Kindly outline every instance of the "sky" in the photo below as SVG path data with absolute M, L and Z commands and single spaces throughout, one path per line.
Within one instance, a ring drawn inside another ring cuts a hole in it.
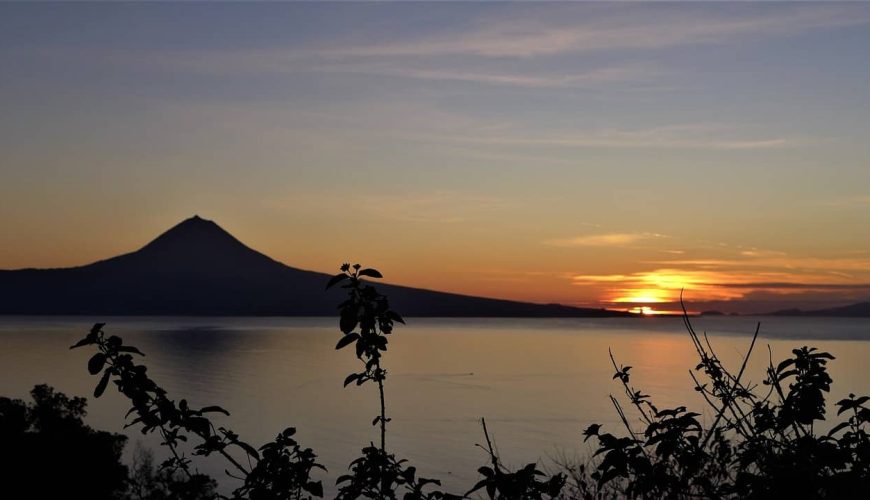
M 672 310 L 682 288 L 691 309 L 750 312 L 825 307 L 870 299 L 870 4 L 852 3 L 352 3 L 93 4 L 0 3 L 0 269 L 81 265 L 138 248 L 179 221 L 195 214 L 213 220 L 250 246 L 294 267 L 330 272 L 347 260 L 379 268 L 389 282 L 476 295 L 584 306 Z

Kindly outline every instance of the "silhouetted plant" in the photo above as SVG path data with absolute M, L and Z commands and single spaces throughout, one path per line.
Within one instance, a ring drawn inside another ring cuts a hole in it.
M 0 492 L 0 496 L 7 498 L 77 498 L 102 499 L 118 498 L 126 490 L 127 468 L 120 460 L 126 436 L 94 430 L 81 421 L 86 413 L 86 399 L 79 397 L 70 398 L 46 385 L 38 385 L 31 391 L 32 403 L 0 396 Z
M 336 345 L 336 350 L 353 345 L 357 356 L 364 364 L 364 370 L 346 376 L 344 386 L 354 382 L 359 386 L 368 381 L 376 381 L 379 392 L 380 413 L 372 422 L 373 426 L 380 424 L 380 448 L 373 445 L 362 449 L 362 455 L 350 464 L 350 473 L 336 479 L 340 487 L 338 499 L 369 498 L 397 498 L 399 486 L 407 492 L 402 496 L 405 500 L 428 499 L 453 499 L 464 498 L 435 490 L 424 493 L 424 488 L 430 485 L 441 485 L 440 480 L 417 478 L 415 467 L 405 467 L 406 460 L 398 460 L 386 450 L 386 424 L 391 420 L 386 415 L 384 384 L 387 373 L 381 363 L 395 321 L 404 324 L 402 317 L 391 309 L 387 297 L 377 292 L 375 287 L 365 282 L 363 278 L 383 278 L 378 270 L 345 263 L 326 285 L 327 289 L 340 284 L 348 293 L 348 299 L 340 304 L 340 329 L 343 335 Z M 565 482 L 565 475 L 558 474 L 544 481 L 539 478 L 544 475 L 533 463 L 513 472 L 503 467 L 490 444 L 487 448 L 493 467 L 482 467 L 479 471 L 484 477 L 467 495 L 484 487 L 491 499 L 539 499 L 558 496 Z M 482 419 L 484 433 L 489 444 L 489 434 Z
M 122 498 L 126 500 L 212 500 L 218 498 L 216 491 L 217 484 L 214 479 L 204 474 L 195 474 L 189 478 L 178 472 L 165 469 L 155 469 L 152 452 L 138 445 L 135 450 L 128 480 L 127 492 Z
M 380 446 L 371 445 L 362 449 L 362 455 L 350 464 L 350 474 L 340 476 L 336 482 L 340 487 L 337 499 L 371 498 L 394 499 L 400 486 L 406 491 L 402 498 L 406 500 L 462 498 L 438 491 L 423 492 L 428 485 L 441 485 L 440 481 L 434 479 L 418 478 L 414 467 L 405 467 L 407 460 L 399 460 L 386 449 L 386 426 L 390 419 L 386 415 L 384 384 L 387 372 L 380 364 L 395 322 L 404 323 L 402 317 L 390 308 L 387 297 L 378 293 L 374 286 L 366 283 L 362 278 L 383 278 L 378 270 L 345 263 L 340 268 L 340 273 L 332 277 L 326 285 L 327 289 L 339 284 L 348 291 L 348 298 L 339 305 L 340 315 L 340 329 L 343 335 L 336 345 L 336 350 L 353 345 L 358 359 L 363 362 L 363 369 L 359 372 L 349 374 L 344 381 L 344 386 L 354 383 L 359 386 L 369 381 L 377 382 L 380 407 L 380 414 L 373 419 L 372 424 L 380 426 Z
M 101 397 L 112 378 L 119 391 L 131 401 L 132 406 L 127 415 L 136 415 L 125 427 L 140 424 L 142 433 L 159 432 L 164 445 L 168 447 L 172 456 L 161 464 L 160 470 L 166 470 L 171 474 L 179 473 L 191 479 L 195 475 L 190 469 L 190 460 L 179 448 L 179 443 L 187 441 L 190 434 L 197 437 L 202 441 L 194 446 L 192 455 L 205 456 L 217 453 L 224 457 L 233 467 L 243 485 L 234 491 L 234 498 L 265 499 L 295 499 L 323 497 L 322 482 L 311 480 L 310 474 L 313 468 L 322 468 L 311 449 L 303 449 L 292 437 L 295 432 L 293 428 L 286 429 L 273 441 L 257 449 L 240 439 L 236 433 L 224 427 L 216 427 L 206 415 L 212 413 L 230 414 L 220 406 L 209 406 L 198 409 L 190 408 L 185 398 L 176 403 L 168 398 L 166 392 L 147 376 L 147 367 L 133 363 L 133 355 L 145 356 L 136 347 L 124 345 L 121 338 L 114 336 L 107 337 L 103 331 L 104 323 L 97 323 L 85 337 L 70 348 L 94 345 L 99 351 L 88 361 L 88 370 L 93 375 L 102 374 L 94 392 L 94 397 Z M 230 448 L 243 453 L 248 464 L 247 468 L 229 453 Z
M 536 463 L 531 463 L 517 470 L 512 472 L 503 466 L 492 445 L 486 425 L 485 419 L 480 419 L 487 445 L 485 449 L 489 455 L 492 467 L 484 466 L 477 470 L 483 477 L 465 496 L 484 488 L 490 499 L 518 499 L 539 500 L 559 497 L 565 485 L 566 476 L 560 473 L 547 478 L 545 473 L 539 470 Z
M 341 349 L 351 345 L 355 346 L 356 355 L 364 364 L 364 370 L 348 375 L 344 382 L 345 387 L 354 381 L 358 386 L 370 380 L 375 381 L 378 385 L 380 405 L 380 415 L 373 420 L 373 425 L 380 424 L 380 452 L 386 453 L 386 424 L 391 420 L 386 417 L 384 386 L 387 371 L 381 367 L 382 352 L 387 350 L 388 335 L 392 333 L 394 322 L 405 323 L 400 315 L 390 309 L 387 297 L 378 293 L 374 287 L 365 283 L 361 277 L 382 278 L 381 272 L 371 268 L 361 269 L 360 264 L 354 264 L 352 272 L 350 264 L 342 264 L 340 273 L 332 277 L 326 285 L 327 289 L 340 283 L 347 282 L 341 286 L 348 291 L 348 299 L 339 305 L 340 315 L 340 328 L 344 336 L 337 342 L 336 349 Z M 359 327 L 359 332 L 354 331 Z
M 815 423 L 825 419 L 825 393 L 829 392 L 832 382 L 827 372 L 827 361 L 835 359 L 831 354 L 807 347 L 792 350 L 792 357 L 774 366 L 771 358 L 763 383 L 766 391 L 742 378 L 758 336 L 757 327 L 749 348 L 736 375 L 724 367 L 705 334 L 697 335 L 684 308 L 684 321 L 700 361 L 690 374 L 698 391 L 716 415 L 711 425 L 705 429 L 698 420 L 699 415 L 682 407 L 660 409 L 630 383 L 630 366 L 619 366 L 610 354 L 616 378 L 621 384 L 626 396 L 640 418 L 641 428 L 634 430 L 621 404 L 611 395 L 611 401 L 628 435 L 621 437 L 602 432 L 600 424 L 590 425 L 584 433 L 587 439 L 595 437 L 598 441 L 596 470 L 589 475 L 597 484 L 582 483 L 585 498 L 592 498 L 596 491 L 617 491 L 630 498 L 845 498 L 861 491 L 870 491 L 870 441 L 866 427 L 870 414 L 866 404 L 870 398 L 851 396 L 838 402 L 838 415 L 846 413 L 849 418 L 823 434 L 815 433 Z M 706 380 L 702 383 L 697 374 L 702 373 Z

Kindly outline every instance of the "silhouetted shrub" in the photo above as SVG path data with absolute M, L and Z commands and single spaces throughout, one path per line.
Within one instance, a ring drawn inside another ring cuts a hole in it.
M 1 498 L 78 498 L 101 499 L 118 498 L 126 489 L 127 469 L 120 460 L 126 436 L 95 430 L 84 424 L 82 419 L 85 415 L 86 399 L 78 397 L 70 398 L 46 385 L 38 385 L 31 391 L 32 403 L 0 397 L 0 476 L 2 485 Z
M 380 426 L 380 448 L 373 445 L 362 449 L 362 455 L 351 463 L 350 473 L 336 479 L 340 489 L 337 499 L 369 498 L 386 499 L 398 498 L 400 488 L 405 491 L 403 500 L 442 499 L 460 499 L 483 488 L 491 499 L 523 498 L 532 500 L 558 496 L 566 480 L 562 473 L 541 481 L 543 474 L 533 462 L 514 472 L 505 468 L 494 451 L 484 421 L 482 423 L 492 467 L 481 467 L 478 472 L 484 477 L 465 495 L 459 496 L 436 490 L 424 491 L 429 485 L 440 486 L 442 482 L 434 479 L 418 478 L 414 467 L 405 466 L 407 460 L 398 460 L 386 450 L 386 425 L 390 420 L 386 415 L 384 384 L 387 371 L 380 365 L 395 323 L 404 323 L 403 317 L 390 309 L 388 298 L 378 293 L 375 287 L 363 281 L 364 277 L 378 279 L 383 277 L 379 271 L 356 265 L 343 264 L 339 272 L 327 282 L 327 289 L 340 284 L 348 293 L 348 299 L 340 304 L 340 329 L 343 335 L 336 345 L 336 349 L 354 345 L 356 357 L 365 364 L 362 371 L 348 375 L 344 382 L 345 387 L 353 382 L 358 386 L 370 381 L 376 382 L 379 390 L 380 413 L 371 423 Z
M 387 349 L 388 337 L 393 331 L 394 322 L 404 323 L 402 317 L 390 309 L 388 298 L 378 293 L 374 287 L 364 282 L 362 277 L 381 278 L 381 273 L 374 269 L 363 269 L 358 265 L 343 264 L 341 272 L 330 279 L 326 286 L 327 289 L 339 284 L 348 291 L 348 299 L 340 304 L 340 329 L 343 335 L 336 345 L 336 349 L 354 345 L 356 355 L 364 364 L 363 370 L 346 376 L 344 386 L 354 383 L 359 386 L 369 381 L 377 382 L 380 407 L 380 414 L 373 419 L 372 424 L 380 426 L 380 446 L 371 445 L 362 449 L 362 454 L 350 464 L 350 474 L 339 476 L 336 482 L 339 486 L 338 499 L 374 498 L 381 499 L 396 499 L 400 489 L 405 490 L 404 500 L 443 499 L 462 498 L 457 496 L 438 491 L 423 491 L 430 486 L 440 486 L 440 480 L 417 477 L 416 468 L 405 465 L 408 461 L 396 459 L 395 455 L 387 452 L 386 445 L 387 424 L 391 419 L 386 416 L 384 384 L 387 372 L 381 364 L 383 354 Z
M 220 497 L 216 492 L 216 482 L 210 477 L 204 474 L 194 474 L 189 478 L 178 472 L 154 467 L 152 452 L 137 445 L 130 471 L 124 500 L 212 500 Z
M 296 431 L 291 427 L 281 432 L 274 441 L 265 444 L 258 449 L 239 439 L 238 435 L 227 428 L 215 426 L 208 415 L 214 413 L 230 414 L 219 406 L 209 406 L 198 409 L 191 408 L 184 398 L 177 403 L 168 398 L 166 392 L 147 376 L 147 367 L 134 363 L 132 355 L 145 356 L 136 347 L 124 345 L 122 339 L 116 336 L 106 336 L 103 331 L 104 323 L 97 323 L 85 337 L 71 347 L 96 346 L 98 352 L 91 357 L 88 363 L 88 371 L 93 375 L 102 374 L 94 392 L 94 397 L 101 397 L 111 379 L 119 391 L 131 401 L 132 406 L 127 414 L 135 417 L 125 426 L 140 425 L 142 433 L 159 432 L 163 444 L 169 448 L 171 456 L 160 465 L 160 471 L 166 471 L 173 477 L 179 474 L 189 480 L 195 480 L 196 475 L 189 468 L 190 460 L 179 447 L 180 443 L 188 441 L 188 437 L 196 437 L 199 441 L 193 448 L 193 456 L 207 456 L 216 453 L 225 459 L 243 481 L 243 485 L 234 491 L 234 498 L 291 500 L 323 496 L 322 482 L 309 479 L 312 468 L 323 468 L 310 448 L 303 449 L 292 437 Z M 231 452 L 242 454 L 250 465 L 246 468 Z
M 626 432 L 624 437 L 602 432 L 602 425 L 592 424 L 584 433 L 587 439 L 594 437 L 598 442 L 596 471 L 575 474 L 575 490 L 585 499 L 604 493 L 632 498 L 850 498 L 861 492 L 870 492 L 870 437 L 867 432 L 870 410 L 866 405 L 870 398 L 851 395 L 837 403 L 839 416 L 845 414 L 846 418 L 826 432 L 817 432 L 816 423 L 825 420 L 825 402 L 832 383 L 826 367 L 833 355 L 806 346 L 792 351 L 792 357 L 775 365 L 771 359 L 761 386 L 745 382 L 743 375 L 758 336 L 758 327 L 740 367 L 736 374 L 723 366 L 706 335 L 697 335 L 684 309 L 685 325 L 700 360 L 691 373 L 696 388 L 716 416 L 708 427 L 701 426 L 698 413 L 688 411 L 685 406 L 658 408 L 646 394 L 631 385 L 630 366 L 618 366 L 611 355 L 615 374 L 642 425 L 635 430 L 621 404 L 610 396 Z

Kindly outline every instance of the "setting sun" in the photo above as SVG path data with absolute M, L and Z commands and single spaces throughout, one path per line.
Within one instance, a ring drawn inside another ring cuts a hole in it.
M 669 302 L 673 301 L 674 297 L 672 291 L 661 288 L 647 288 L 637 289 L 629 288 L 614 291 L 616 296 L 610 301 L 616 303 L 647 304 L 651 304 Z
M 629 309 L 629 313 L 630 312 L 646 316 L 653 315 L 664 315 L 677 313 L 674 311 L 661 311 L 649 306 L 639 306 Z

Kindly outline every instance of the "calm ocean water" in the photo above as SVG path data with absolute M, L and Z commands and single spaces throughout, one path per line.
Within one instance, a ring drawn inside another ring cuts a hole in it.
M 422 474 L 442 479 L 450 490 L 460 493 L 474 483 L 477 469 L 487 458 L 474 444 L 483 441 L 479 421 L 483 416 L 505 461 L 516 466 L 536 460 L 548 467 L 556 456 L 584 456 L 590 449 L 582 444 L 581 430 L 594 421 L 619 430 L 608 394 L 621 395 L 620 388 L 612 380 L 607 348 L 611 348 L 620 364 L 632 365 L 633 385 L 652 395 L 658 405 L 685 404 L 712 419 L 693 387 L 687 371 L 697 363 L 688 337 L 679 318 L 603 319 L 420 319 L 396 330 L 386 356 L 388 415 L 392 417 L 387 447 L 416 465 Z M 0 317 L 0 395 L 25 398 L 34 384 L 47 383 L 68 394 L 89 396 L 88 423 L 96 428 L 121 432 L 128 402 L 110 388 L 100 400 L 90 397 L 98 378 L 87 374 L 86 363 L 93 351 L 67 349 L 97 321 L 108 322 L 105 330 L 144 350 L 150 375 L 176 399 L 186 398 L 194 405 L 218 404 L 229 410 L 232 416 L 215 419 L 257 446 L 288 426 L 297 426 L 300 443 L 313 448 L 330 472 L 322 475 L 328 496 L 333 483 L 363 446 L 379 438 L 370 421 L 378 413 L 376 386 L 341 388 L 345 376 L 359 367 L 353 352 L 333 350 L 340 335 L 334 318 L 180 318 Z M 721 358 L 736 367 L 747 348 L 757 321 L 762 323 L 760 340 L 746 373 L 751 380 L 761 382 L 770 344 L 775 362 L 797 347 L 811 344 L 837 356 L 830 366 L 834 382 L 831 401 L 851 393 L 870 393 L 870 319 L 750 317 L 707 317 L 693 319 L 697 330 L 707 331 Z M 224 464 L 216 460 L 200 466 L 230 488 L 236 483 L 223 475 Z M 137 441 L 151 448 L 157 441 L 128 428 L 132 449 Z M 165 450 L 155 449 L 158 459 Z

